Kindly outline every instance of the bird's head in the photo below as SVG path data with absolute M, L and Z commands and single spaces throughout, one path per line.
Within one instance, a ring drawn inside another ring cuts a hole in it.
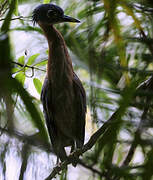
M 72 22 L 79 23 L 80 21 L 76 19 L 69 16 L 64 15 L 64 11 L 59 6 L 52 4 L 43 4 L 41 5 L 40 5 L 34 9 L 33 14 L 33 21 L 35 25 L 35 23 L 48 24 L 48 25 L 64 22 Z

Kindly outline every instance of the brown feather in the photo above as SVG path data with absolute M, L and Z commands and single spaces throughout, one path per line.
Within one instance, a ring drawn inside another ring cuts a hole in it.
M 49 48 L 49 55 L 47 69 L 47 73 L 45 81 L 42 90 L 41 96 L 41 100 L 43 104 L 44 112 L 47 125 L 53 148 L 57 156 L 63 161 L 66 159 L 66 153 L 64 148 L 68 146 L 79 148 L 83 147 L 85 132 L 85 125 L 86 103 L 86 97 L 84 89 L 81 82 L 77 76 L 73 71 L 72 62 L 67 50 L 65 42 L 60 32 L 56 30 L 53 26 L 48 25 L 38 22 L 40 26 L 43 30 L 48 42 Z

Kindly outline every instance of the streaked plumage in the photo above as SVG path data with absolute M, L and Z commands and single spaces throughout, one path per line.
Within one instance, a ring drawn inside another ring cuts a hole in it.
M 55 5 L 51 4 L 45 4 L 39 6 L 34 10 L 33 15 L 33 21 L 38 23 L 43 30 L 48 42 L 49 48 L 49 55 L 47 69 L 47 74 L 43 86 L 41 94 L 41 100 L 43 104 L 44 114 L 48 130 L 53 148 L 56 154 L 62 161 L 66 160 L 66 153 L 64 147 L 71 146 L 72 151 L 77 148 L 81 148 L 84 145 L 85 127 L 86 101 L 86 97 L 84 89 L 81 82 L 73 70 L 71 59 L 68 53 L 64 39 L 60 33 L 57 29 L 53 27 L 53 24 L 63 22 L 80 22 L 73 18 L 64 15 L 63 10 L 59 7 Z

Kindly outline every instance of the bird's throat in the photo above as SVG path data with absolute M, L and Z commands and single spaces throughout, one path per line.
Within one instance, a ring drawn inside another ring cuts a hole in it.
M 49 54 L 47 68 L 47 73 L 48 79 L 55 80 L 56 82 L 69 81 L 73 78 L 73 69 L 71 60 L 67 50 L 65 42 L 61 34 L 55 27 L 51 26 L 42 27 L 43 30 L 47 39 L 49 47 Z

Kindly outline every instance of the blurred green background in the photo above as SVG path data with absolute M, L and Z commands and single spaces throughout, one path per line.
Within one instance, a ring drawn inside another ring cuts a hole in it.
M 36 25 L 34 26 L 31 20 L 32 11 L 38 4 L 51 2 L 56 4 L 63 8 L 66 15 L 69 15 L 80 20 L 81 24 L 66 23 L 55 25 L 57 29 L 61 32 L 66 42 L 73 64 L 74 69 L 81 80 L 86 91 L 87 99 L 86 136 L 85 144 L 94 133 L 108 122 L 110 123 L 106 130 L 101 135 L 91 149 L 83 154 L 80 158 L 82 163 L 75 168 L 70 165 L 67 169 L 63 170 L 61 174 L 56 176 L 56 179 L 65 180 L 93 179 L 112 180 L 153 180 L 153 102 L 152 100 L 153 94 L 153 0 L 76 0 L 58 0 L 54 1 L 44 0 L 37 0 L 33 1 L 27 0 L 0 0 L 0 111 L 0 179 L 3 180 L 35 180 L 43 180 L 51 173 L 56 164 L 56 158 L 50 151 L 50 143 L 47 132 L 42 111 L 42 106 L 40 100 L 40 94 L 46 71 L 46 67 L 48 55 L 48 47 L 47 42 L 40 28 Z

